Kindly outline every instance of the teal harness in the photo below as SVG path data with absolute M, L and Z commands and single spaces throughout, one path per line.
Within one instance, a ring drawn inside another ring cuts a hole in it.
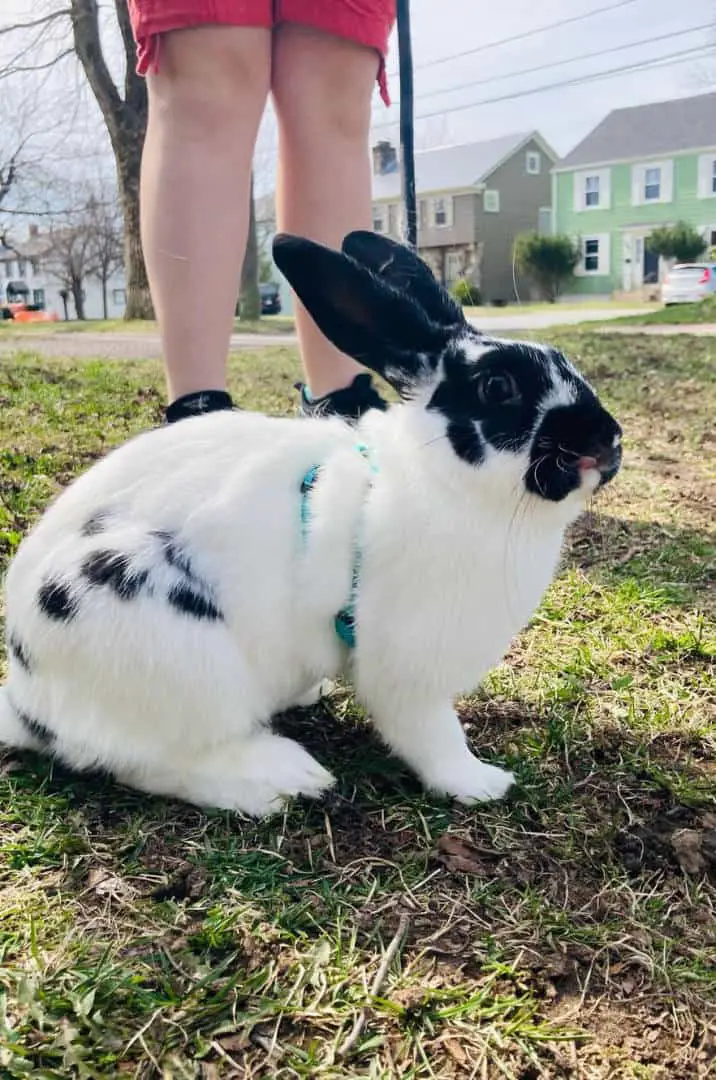
M 355 610 L 360 573 L 361 553 L 360 545 L 357 541 L 354 559 L 349 600 L 334 618 L 334 628 L 341 641 L 349 648 L 355 648 Z M 301 506 L 300 510 L 303 543 L 307 543 L 310 520 L 310 494 L 318 479 L 321 466 L 314 465 L 305 474 L 300 485 L 301 497 Z M 378 470 L 371 460 L 368 448 L 360 443 L 355 447 L 369 463 L 372 475 L 376 474 Z

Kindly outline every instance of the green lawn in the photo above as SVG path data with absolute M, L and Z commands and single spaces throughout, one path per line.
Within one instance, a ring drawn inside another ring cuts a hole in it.
M 135 320 L 128 322 L 122 319 L 92 319 L 83 321 L 73 320 L 50 323 L 16 323 L 12 320 L 0 321 L 0 334 L 8 334 L 21 335 L 37 333 L 45 334 L 78 333 L 84 332 L 97 333 L 157 333 L 157 323 L 153 320 Z M 258 322 L 250 322 L 234 319 L 234 331 L 242 333 L 258 333 L 271 334 L 292 333 L 294 329 L 293 317 L 280 315 L 263 316 Z
M 625 470 L 572 533 L 563 571 L 539 612 L 487 683 L 459 706 L 472 743 L 486 757 L 515 769 L 520 784 L 508 802 L 468 810 L 429 796 L 378 743 L 345 689 L 314 710 L 297 712 L 280 721 L 340 777 L 338 788 L 323 804 L 294 804 L 278 819 L 259 824 L 133 793 L 101 777 L 76 777 L 34 755 L 0 755 L 0 1076 L 11 1078 L 313 1078 L 545 1080 L 698 1080 L 714 1074 L 716 1000 L 716 735 L 714 554 L 716 341 L 647 339 L 573 333 L 560 339 L 625 424 Z M 161 370 L 157 364 L 43 360 L 28 350 L 0 364 L 0 544 L 4 561 L 57 489 L 109 447 L 162 418 Z M 232 361 L 232 390 L 238 400 L 286 414 L 295 408 L 296 357 L 290 349 L 268 349 Z M 391 942 L 395 956 L 383 973 L 378 969 Z
M 708 298 L 703 301 L 695 303 L 671 305 L 667 307 L 652 308 L 643 315 L 622 317 L 613 321 L 620 324 L 655 325 L 679 325 L 716 324 L 716 298 Z
M 596 310 L 613 311 L 616 317 L 621 310 L 642 307 L 646 315 L 658 309 L 658 304 L 634 300 L 603 298 L 594 298 L 586 296 L 577 300 L 558 302 L 554 304 L 543 302 L 529 302 L 522 304 L 512 303 L 503 307 L 498 307 L 487 305 L 476 307 L 465 307 L 465 312 L 468 317 L 478 319 L 482 315 L 511 317 L 517 314 L 547 313 L 555 315 L 555 326 L 559 323 L 559 312 L 566 312 Z

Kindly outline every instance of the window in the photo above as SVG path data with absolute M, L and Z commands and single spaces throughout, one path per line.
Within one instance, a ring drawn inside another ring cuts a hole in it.
M 541 156 L 538 152 L 528 151 L 526 155 L 526 172 L 530 175 L 538 175 L 541 170 Z
M 462 257 L 460 251 L 449 251 L 446 256 L 445 267 L 446 285 L 451 286 L 460 278 L 462 269 Z
M 33 275 L 38 275 L 40 271 L 39 262 L 37 258 L 31 258 L 30 261 L 31 270 Z
M 574 174 L 573 191 L 574 211 L 579 212 L 610 209 L 611 199 L 611 170 L 607 168 L 599 170 L 591 169 Z
M 651 167 L 645 169 L 644 178 L 644 201 L 658 201 L 661 197 L 661 169 L 659 166 Z
M 373 231 L 377 233 L 384 233 L 387 229 L 387 206 L 383 204 L 378 204 L 373 206 Z
M 698 197 L 702 199 L 716 197 L 716 155 L 712 153 L 700 156 L 698 164 Z
M 551 207 L 544 207 L 539 209 L 538 216 L 538 234 L 544 236 L 552 234 L 552 211 Z
M 600 202 L 600 179 L 599 174 L 585 177 L 585 188 L 584 201 L 585 207 L 598 207 Z
M 401 232 L 401 209 L 399 204 L 395 203 L 391 203 L 388 207 L 388 233 L 394 237 L 399 237 Z
M 485 190 L 483 200 L 483 205 L 485 213 L 498 213 L 500 209 L 500 194 L 498 190 Z
M 596 237 L 584 240 L 584 268 L 587 273 L 596 273 L 599 269 L 599 241 Z
M 434 227 L 439 228 L 451 227 L 453 222 L 453 201 L 451 197 L 440 197 L 432 199 L 432 223 Z
M 34 289 L 33 292 L 33 304 L 42 309 L 44 309 L 45 305 L 45 289 Z
M 673 191 L 673 161 L 662 161 L 635 165 L 632 170 L 632 205 L 647 205 L 653 203 L 668 203 L 672 201 Z
M 112 300 L 114 305 L 120 306 L 126 304 L 126 295 L 125 290 L 121 288 L 113 289 L 112 296 Z
M 12 260 L 9 260 L 4 263 L 5 269 L 5 277 L 9 279 L 13 277 L 13 264 Z
M 582 258 L 575 272 L 579 276 L 592 276 L 599 275 L 607 277 L 610 273 L 610 235 L 607 233 L 595 235 L 585 236 L 578 239 L 582 254 Z

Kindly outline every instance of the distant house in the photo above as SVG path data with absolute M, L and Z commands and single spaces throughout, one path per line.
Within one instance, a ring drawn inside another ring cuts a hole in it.
M 27 236 L 23 239 L 6 237 L 0 238 L 0 304 L 17 301 L 34 304 L 46 310 L 56 312 L 61 318 L 64 314 L 64 305 L 60 295 L 62 284 L 53 273 L 48 255 L 50 245 L 48 235 L 39 231 L 38 225 L 30 225 Z M 108 318 L 123 318 L 126 300 L 124 276 L 120 270 L 107 282 Z M 102 283 L 94 277 L 87 276 L 84 281 L 85 303 L 85 315 L 87 319 L 103 319 Z M 71 297 L 68 302 L 70 318 L 74 317 Z
M 512 253 L 514 241 L 520 232 L 538 230 L 548 233 L 551 228 L 551 170 L 558 157 L 537 131 L 485 141 L 420 151 L 415 154 L 416 188 L 419 202 L 418 245 L 420 254 L 443 283 L 450 287 L 460 278 L 468 278 L 480 288 L 484 302 L 507 302 L 515 298 Z M 401 180 L 397 150 L 385 140 L 373 146 L 373 230 L 399 238 L 402 234 Z
M 700 230 L 710 246 L 716 243 L 716 93 L 614 110 L 553 169 L 553 231 L 572 235 L 583 250 L 574 289 L 579 294 L 610 294 L 615 291 L 634 291 L 659 281 L 665 267 L 650 250 L 646 241 L 653 228 L 683 220 Z

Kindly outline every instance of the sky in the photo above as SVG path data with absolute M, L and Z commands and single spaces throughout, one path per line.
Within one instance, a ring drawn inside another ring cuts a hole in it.
M 716 89 L 716 0 L 680 3 L 673 0 L 504 0 L 411 0 L 411 10 L 415 87 L 416 144 L 420 148 L 489 138 L 537 129 L 561 156 L 566 153 L 612 109 Z M 102 139 L 100 117 L 73 58 L 46 74 L 36 121 L 42 132 L 34 141 L 67 172 L 111 168 L 107 142 Z M 63 0 L 0 0 L 0 70 L 10 51 L 31 38 L 1 33 L 4 26 L 60 6 Z M 263 164 L 261 188 L 272 187 L 275 126 L 269 109 L 260 137 L 259 152 Z M 398 107 L 386 111 L 376 92 L 373 109 L 373 138 L 397 138 Z M 4 131 L 8 132 L 8 103 L 23 95 L 0 79 L 0 156 Z M 387 64 L 392 94 L 398 100 L 397 35 L 393 32 Z M 589 80 L 591 75 L 666 57 L 666 63 Z M 107 42 L 111 42 L 112 5 L 106 4 Z M 121 75 L 121 50 L 115 49 L 113 69 Z M 539 87 L 573 82 L 546 90 Z

